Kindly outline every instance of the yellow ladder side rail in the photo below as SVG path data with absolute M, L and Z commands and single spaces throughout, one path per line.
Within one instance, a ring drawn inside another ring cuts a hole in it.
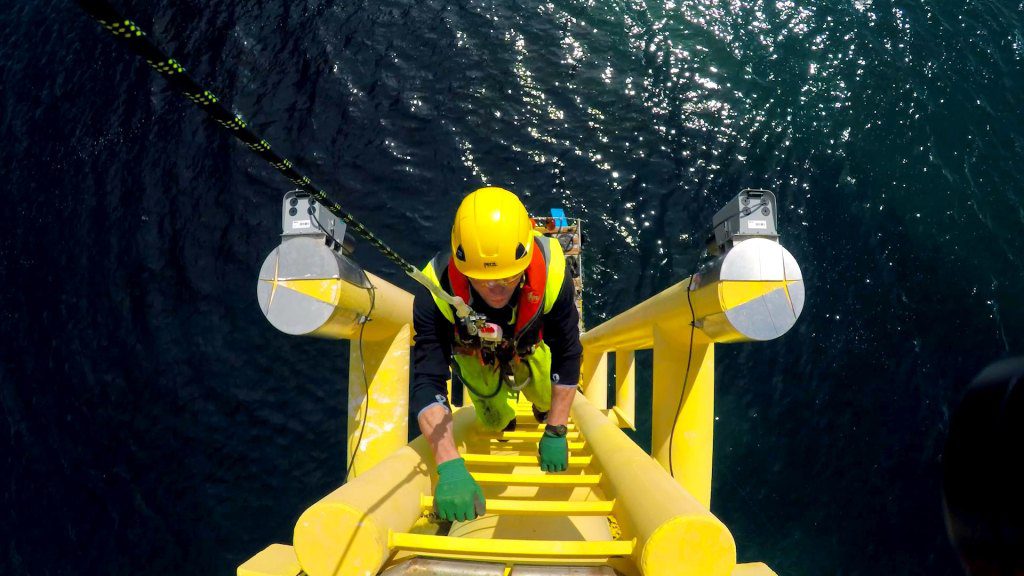
M 593 452 L 594 468 L 602 473 L 601 492 L 615 499 L 615 519 L 625 536 L 636 539 L 636 548 L 631 558 L 643 576 L 728 576 L 736 565 L 736 545 L 727 528 L 700 502 L 689 493 L 653 459 L 584 396 L 577 394 L 572 407 L 572 414 Z

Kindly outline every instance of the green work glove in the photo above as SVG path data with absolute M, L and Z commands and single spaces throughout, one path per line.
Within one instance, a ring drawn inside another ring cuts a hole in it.
M 470 520 L 485 513 L 485 500 L 481 489 L 465 467 L 465 462 L 463 458 L 458 458 L 444 462 L 437 466 L 439 481 L 435 490 L 434 503 L 437 514 L 441 519 L 448 521 L 458 521 Z
M 563 436 L 558 436 L 545 431 L 539 443 L 540 468 L 544 471 L 555 472 L 559 472 L 567 470 L 568 466 L 568 452 L 567 439 Z

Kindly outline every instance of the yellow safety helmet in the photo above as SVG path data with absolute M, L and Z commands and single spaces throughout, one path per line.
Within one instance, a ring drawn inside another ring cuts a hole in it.
M 451 236 L 451 247 L 456 268 L 465 275 L 472 278 L 487 280 L 511 277 L 525 270 L 531 261 L 534 242 L 532 233 L 533 227 L 525 207 L 515 194 L 505 189 L 494 187 L 485 187 L 471 193 L 463 199 L 456 214 Z

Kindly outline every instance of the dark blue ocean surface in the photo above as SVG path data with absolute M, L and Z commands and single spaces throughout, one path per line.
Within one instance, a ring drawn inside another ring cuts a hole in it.
M 423 262 L 444 245 L 458 199 L 484 182 L 515 189 L 536 212 L 558 205 L 587 220 L 587 324 L 591 326 L 687 276 L 713 212 L 745 186 L 771 188 L 779 196 L 782 239 L 806 273 L 809 300 L 797 327 L 776 342 L 718 347 L 713 511 L 732 529 L 741 561 L 764 561 L 782 575 L 959 574 L 943 525 L 939 471 L 949 415 L 970 377 L 993 359 L 1024 352 L 1024 119 L 1024 6 L 1015 1 L 552 1 L 209 2 L 116 0 L 118 5 L 285 155 L 410 261 Z M 287 337 L 266 323 L 254 298 L 258 267 L 278 242 L 280 197 L 291 185 L 248 152 L 68 1 L 6 2 L 0 25 L 0 160 L 6 216 L 0 232 L 0 481 L 0 574 L 225 574 L 271 542 L 288 542 L 300 511 L 340 484 L 344 473 L 347 344 Z M 366 268 L 408 289 L 410 281 L 363 243 L 356 254 Z

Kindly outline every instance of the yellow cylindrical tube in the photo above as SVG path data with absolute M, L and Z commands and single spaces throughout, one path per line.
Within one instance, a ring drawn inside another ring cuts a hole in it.
M 680 334 L 656 327 L 654 331 L 654 343 L 652 409 L 652 455 L 681 485 L 706 508 L 710 508 L 714 414 L 714 344 L 699 331 L 694 331 L 692 349 L 689 341 L 690 331 Z
M 728 529 L 699 502 L 676 482 L 671 476 L 584 397 L 577 395 L 572 408 L 573 417 L 586 438 L 603 472 L 601 485 L 605 492 L 615 496 L 616 516 L 626 536 L 637 539 L 633 557 L 643 576 L 729 576 L 736 564 L 736 550 L 735 543 Z
M 593 405 L 601 409 L 607 409 L 607 389 L 608 385 L 607 374 L 607 353 L 602 350 L 584 348 L 584 353 L 581 371 L 581 386 L 584 393 Z
M 339 280 L 342 284 L 336 310 L 352 310 L 359 319 L 369 314 L 369 319 L 350 335 L 348 411 L 348 453 L 351 463 L 351 478 L 358 475 L 406 444 L 408 439 L 408 424 L 412 306 L 411 294 L 370 273 L 369 278 L 374 288 L 372 293 Z
M 410 369 L 410 325 L 406 324 L 399 329 L 392 339 L 373 340 L 362 342 L 354 341 L 350 348 L 348 407 L 348 455 L 352 459 L 350 479 L 357 476 L 405 445 L 408 439 L 408 424 Z
M 355 297 L 351 304 L 342 298 L 339 302 L 339 307 L 358 309 L 362 315 L 369 314 L 369 320 L 366 325 L 363 334 L 364 340 L 375 340 L 392 339 L 401 328 L 412 323 L 412 312 L 413 298 L 412 294 L 390 283 L 375 275 L 367 273 L 374 290 L 372 297 L 373 309 L 371 313 L 369 307 L 371 300 L 364 289 L 361 295 L 345 292 Z M 351 336 L 358 337 L 358 331 Z
M 652 329 L 655 324 L 659 324 L 674 328 L 687 328 L 691 320 L 686 293 L 689 279 L 674 285 L 660 293 L 618 315 L 581 335 L 581 341 L 584 345 L 585 355 L 593 350 L 595 354 L 610 350 L 633 350 L 650 348 L 653 343 Z
M 702 279 L 698 276 L 694 280 L 691 291 L 690 277 L 580 335 L 586 354 L 599 354 L 606 351 L 647 349 L 653 346 L 653 327 L 657 325 L 668 331 L 687 331 L 694 317 L 712 341 L 722 343 L 769 339 L 779 335 L 774 332 L 759 339 L 738 331 L 726 313 L 736 309 L 748 310 L 744 315 L 768 326 L 785 321 L 787 326 L 792 324 L 802 308 L 802 280 L 778 279 L 759 281 L 745 281 Z M 776 318 L 778 311 L 773 312 L 770 304 L 780 300 L 784 302 L 789 299 L 791 306 L 786 307 L 791 316 Z M 801 298 L 794 300 L 789 293 L 797 289 Z
M 376 575 L 389 555 L 389 532 L 407 532 L 420 517 L 420 497 L 432 494 L 431 475 L 434 469 L 433 457 L 427 441 L 421 436 L 314 504 L 303 513 L 295 527 L 294 548 L 303 570 L 310 576 Z M 454 432 L 457 445 L 464 451 L 464 440 L 475 421 L 475 410 L 463 408 L 454 414 Z
M 614 411 L 621 427 L 627 427 L 635 430 L 635 355 L 632 350 L 615 352 L 615 374 L 616 390 Z

